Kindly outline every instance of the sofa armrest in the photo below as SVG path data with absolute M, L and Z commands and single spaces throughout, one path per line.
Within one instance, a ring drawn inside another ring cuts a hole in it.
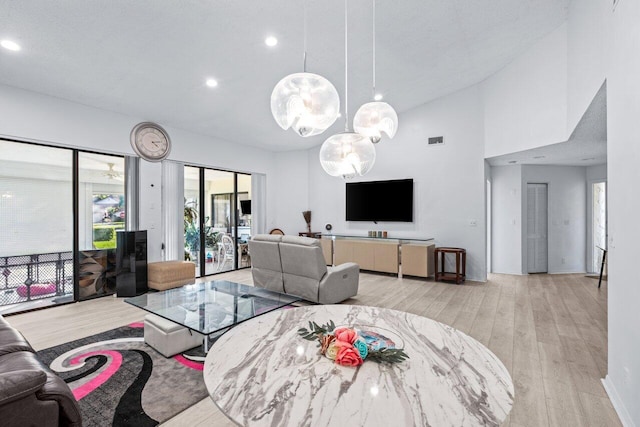
M 46 384 L 41 389 L 36 392 L 36 397 L 42 401 L 56 401 L 59 407 L 61 424 L 70 427 L 82 427 L 82 418 L 77 401 L 69 387 L 61 377 L 53 373 L 48 373 Z
M 6 404 L 32 394 L 41 389 L 46 382 L 47 376 L 45 372 L 37 370 L 18 370 L 10 372 L 0 373 L 0 405 Z
M 319 295 L 318 302 L 324 304 L 331 304 L 340 302 L 357 295 L 359 279 L 359 265 L 349 262 L 333 267 L 329 267 L 327 273 L 320 282 L 319 289 Z

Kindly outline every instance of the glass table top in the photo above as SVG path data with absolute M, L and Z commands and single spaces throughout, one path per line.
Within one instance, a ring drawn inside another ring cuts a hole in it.
M 126 302 L 200 333 L 208 335 L 236 325 L 249 319 L 302 300 L 298 297 L 280 293 L 261 288 L 225 281 L 214 281 L 205 283 L 193 284 L 160 292 L 154 292 L 130 298 L 125 299 Z

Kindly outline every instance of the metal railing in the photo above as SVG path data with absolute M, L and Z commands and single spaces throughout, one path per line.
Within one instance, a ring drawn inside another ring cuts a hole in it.
M 66 252 L 0 257 L 0 306 L 13 304 L 40 299 L 73 294 L 73 256 L 71 251 Z

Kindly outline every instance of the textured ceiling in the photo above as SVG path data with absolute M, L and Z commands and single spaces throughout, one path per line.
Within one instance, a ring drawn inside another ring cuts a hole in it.
M 275 150 L 301 149 L 316 145 L 345 125 L 341 119 L 326 133 L 306 140 L 281 130 L 270 116 L 269 99 L 273 87 L 284 75 L 302 70 L 302 2 L 293 0 L 249 1 L 121 0 L 68 0 L 62 1 L 0 0 L 0 38 L 11 38 L 23 46 L 19 54 L 0 50 L 0 83 L 35 91 L 214 137 Z M 377 1 L 378 50 L 377 85 L 386 100 L 400 112 L 478 82 L 505 66 L 539 39 L 565 21 L 569 0 L 404 0 L 400 2 Z M 344 96 L 344 26 L 343 1 L 308 2 L 308 70 L 326 76 Z M 350 112 L 371 98 L 371 0 L 350 0 L 349 5 L 350 27 Z M 266 48 L 264 38 L 272 33 L 280 42 L 275 48 Z M 211 90 L 203 84 L 207 77 L 217 78 L 220 86 Z

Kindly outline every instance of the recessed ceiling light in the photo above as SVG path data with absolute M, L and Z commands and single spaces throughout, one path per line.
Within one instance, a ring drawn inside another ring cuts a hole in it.
M 586 158 L 580 159 L 583 161 L 589 161 L 597 159 L 594 157 L 589 157 L 591 158 Z
M 516 160 L 512 160 L 507 162 L 510 164 L 515 164 L 518 162 Z
M 374 99 L 376 101 L 381 101 L 383 98 L 382 94 L 375 94 Z
M 210 78 L 206 80 L 206 85 L 211 88 L 217 87 L 218 85 L 218 84 L 217 80 L 213 79 L 214 78 Z
M 542 155 L 540 156 L 535 156 L 532 158 L 537 159 L 542 159 L 546 157 L 547 156 Z
M 10 40 L 4 40 L 0 41 L 0 46 L 1 46 L 6 49 L 12 51 L 19 51 L 21 50 L 21 46 L 17 44 L 17 43 Z
M 277 38 L 273 36 L 270 36 L 265 39 L 265 44 L 270 47 L 272 47 L 276 46 L 278 42 Z

